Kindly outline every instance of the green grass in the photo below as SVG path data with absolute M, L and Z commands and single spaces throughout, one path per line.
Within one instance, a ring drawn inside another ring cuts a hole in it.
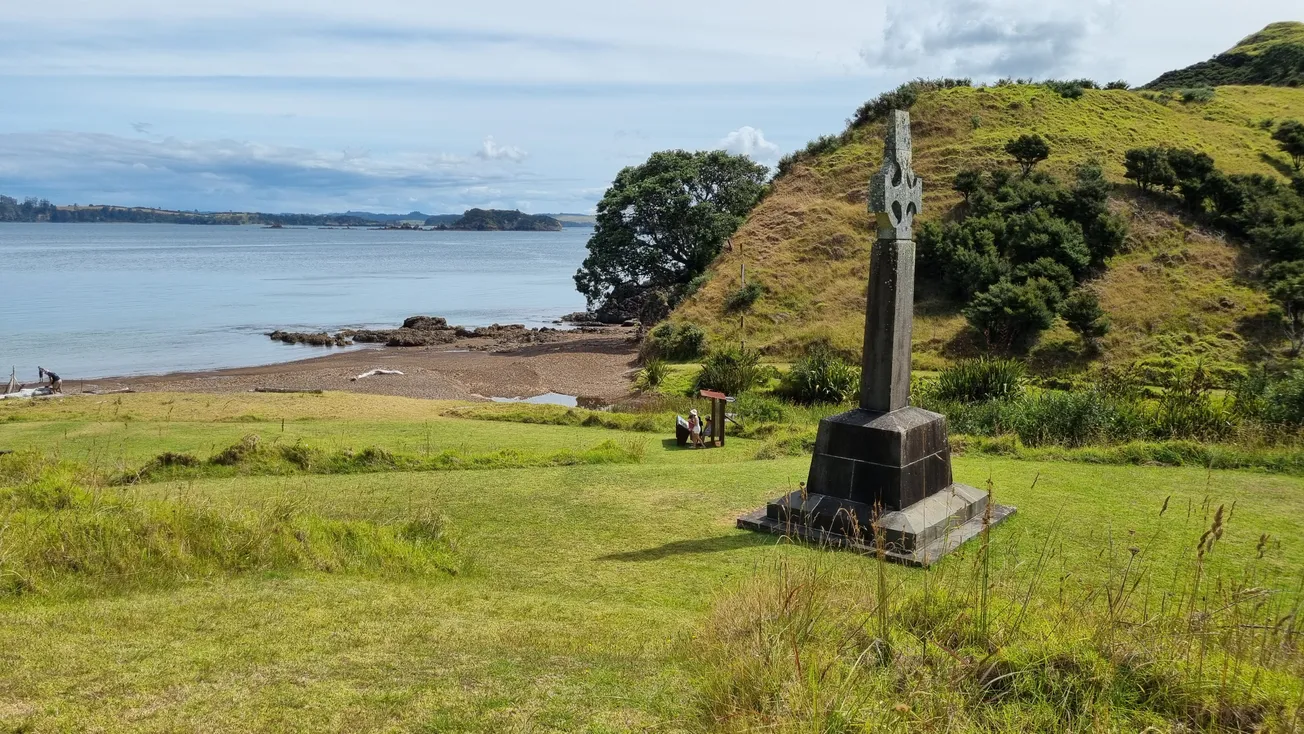
M 795 546 L 733 528 L 735 517 L 805 480 L 807 457 L 754 462 L 740 439 L 740 450 L 683 452 L 652 446 L 644 463 L 461 471 L 207 478 L 144 484 L 129 490 L 141 502 L 195 501 L 222 518 L 287 502 L 322 521 L 390 523 L 435 507 L 452 529 L 467 570 L 454 577 L 358 571 L 331 573 L 289 567 L 224 573 L 139 591 L 76 597 L 40 593 L 0 600 L 0 729 L 173 731 L 180 729 L 283 731 L 689 731 L 727 727 L 713 719 L 706 697 L 721 670 L 703 668 L 712 623 L 783 561 L 861 584 L 880 567 L 853 554 Z M 1077 601 L 1119 572 L 1100 557 L 1111 541 L 1120 552 L 1132 531 L 1152 535 L 1160 506 L 1169 498 L 1164 534 L 1146 546 L 1147 561 L 1160 569 L 1188 559 L 1205 521 L 1205 501 L 1236 507 L 1208 567 L 1208 578 L 1231 578 L 1253 560 L 1260 585 L 1294 601 L 1304 560 L 1304 483 L 1294 478 L 1235 472 L 1034 462 L 971 454 L 955 460 L 956 479 L 979 487 L 991 480 L 999 501 L 1017 505 L 1020 513 L 992 533 L 993 618 L 1007 625 L 1010 591 L 1028 587 L 1048 536 L 1056 547 L 1052 578 L 1062 577 Z M 396 401 L 392 407 L 415 423 L 447 424 L 450 435 L 482 429 L 485 449 L 512 448 L 518 439 L 565 444 L 576 434 L 623 440 L 607 429 L 463 420 L 428 414 L 422 401 Z M 393 436 L 397 421 L 362 415 L 344 421 L 325 410 L 353 411 L 352 397 L 328 395 L 313 405 L 313 421 L 340 422 L 357 436 Z M 80 398 L 38 410 L 71 429 L 91 422 Z M 975 566 L 975 545 L 928 572 L 967 579 Z M 1044 584 L 1032 609 L 1037 620 L 1051 619 L 1059 584 Z M 154 416 L 168 396 L 139 395 L 122 401 L 143 417 Z M 246 397 L 240 411 L 288 411 L 280 396 Z M 891 566 L 883 569 L 892 586 L 919 584 L 922 572 Z M 42 421 L 0 422 L 0 447 Z M 1264 690 L 1299 694 L 1299 677 L 1287 677 Z M 1272 539 L 1263 560 L 1254 560 L 1261 533 Z M 157 454 L 161 446 L 133 450 L 136 458 Z M 55 434 L 45 448 L 61 450 Z
M 1002 147 L 1019 134 L 1036 132 L 1048 140 L 1053 154 L 1041 167 L 1068 182 L 1076 165 L 1096 160 L 1117 188 L 1112 204 L 1130 221 L 1129 250 L 1111 260 L 1105 275 L 1092 283 L 1114 325 L 1098 357 L 1082 353 L 1078 339 L 1062 322 L 1044 334 L 1033 352 L 1033 366 L 1040 371 L 1079 369 L 1093 359 L 1122 366 L 1142 359 L 1239 367 L 1285 347 L 1284 335 L 1264 326 L 1270 305 L 1248 276 L 1253 267 L 1235 246 L 1182 218 L 1169 206 L 1138 196 L 1123 176 L 1124 152 L 1146 144 L 1184 147 L 1207 152 L 1226 173 L 1260 173 L 1281 179 L 1289 164 L 1260 120 L 1304 119 L 1304 88 L 1221 87 L 1208 103 L 1156 102 L 1136 92 L 1089 90 L 1078 100 L 1066 99 L 1039 85 L 1018 85 L 981 89 L 963 87 L 924 93 L 912 110 L 915 167 L 925 184 L 924 219 L 949 217 L 961 200 L 949 183 L 961 167 L 1012 167 Z M 853 129 L 846 144 L 795 166 L 752 213 L 733 239 L 736 245 L 713 263 L 708 283 L 677 309 L 671 319 L 702 325 L 714 345 L 742 341 L 769 354 L 794 356 L 814 340 L 826 340 L 845 355 L 859 354 L 863 337 L 864 295 L 872 234 L 866 209 L 867 182 L 882 162 L 882 123 Z M 916 368 L 936 369 L 976 350 L 957 305 L 934 298 L 921 283 L 913 333 Z M 740 259 L 744 259 L 749 282 L 761 283 L 765 292 L 749 311 L 744 334 L 724 301 L 738 285 Z

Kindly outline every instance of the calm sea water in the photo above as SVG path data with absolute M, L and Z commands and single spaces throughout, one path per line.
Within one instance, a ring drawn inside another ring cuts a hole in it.
M 326 349 L 276 344 L 264 335 L 270 330 L 331 330 L 349 327 L 393 327 L 412 314 L 444 315 L 450 323 L 471 326 L 510 322 L 539 326 L 585 306 L 571 278 L 583 258 L 588 229 L 535 233 L 425 232 L 176 225 L 82 224 L 0 224 L 0 365 L 7 380 L 10 365 L 17 366 L 20 381 L 36 382 L 38 365 L 54 370 L 67 380 L 266 364 L 326 354 Z

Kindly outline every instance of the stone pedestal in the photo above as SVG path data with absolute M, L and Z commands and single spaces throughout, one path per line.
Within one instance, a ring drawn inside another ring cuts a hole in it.
M 764 508 L 738 519 L 739 527 L 782 534 L 876 554 L 875 527 L 884 534 L 885 555 L 890 559 L 914 565 L 927 566 L 982 530 L 984 519 L 994 525 L 1014 513 L 1014 508 L 996 505 L 988 515 L 988 492 L 953 482 L 945 417 L 913 406 L 885 413 L 856 409 L 821 421 L 806 488 L 775 499 Z

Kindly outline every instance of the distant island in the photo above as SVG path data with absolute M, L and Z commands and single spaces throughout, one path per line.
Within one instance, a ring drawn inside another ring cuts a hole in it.
M 44 199 L 28 198 L 21 201 L 13 197 L 0 195 L 0 223 L 18 222 L 71 223 L 152 223 L 208 225 L 259 225 L 275 228 L 291 226 L 340 227 L 370 227 L 483 231 L 558 231 L 564 228 L 594 226 L 594 216 L 581 214 L 529 215 L 516 210 L 470 209 L 462 214 L 427 215 L 418 211 L 402 214 L 385 214 L 359 211 L 325 214 L 187 211 L 147 207 L 129 207 L 113 205 L 56 205 Z
M 471 208 L 451 224 L 440 221 L 440 217 L 431 217 L 426 220 L 426 225 L 442 229 L 469 231 L 560 231 L 564 228 L 561 221 L 546 215 L 529 215 L 516 210 L 502 210 Z

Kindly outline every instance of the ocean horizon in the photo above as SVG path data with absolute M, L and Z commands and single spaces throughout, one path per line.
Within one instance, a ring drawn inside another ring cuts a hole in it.
M 70 380 L 219 369 L 286 362 L 328 354 L 341 349 L 278 344 L 265 335 L 272 330 L 310 331 L 397 327 L 407 315 L 441 315 L 452 324 L 470 326 L 517 323 L 539 328 L 586 306 L 571 278 L 583 259 L 590 229 L 569 228 L 559 232 L 516 232 L 414 231 L 149 224 L 5 224 L 0 224 L 0 369 L 16 368 L 19 382 L 35 383 L 40 365 Z

